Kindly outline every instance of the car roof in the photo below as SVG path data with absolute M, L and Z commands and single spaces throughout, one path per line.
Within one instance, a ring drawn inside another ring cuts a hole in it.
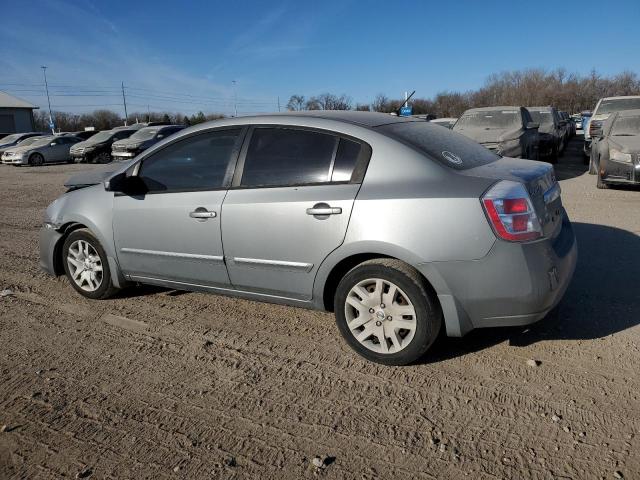
M 608 97 L 604 97 L 600 99 L 601 101 L 606 100 L 612 100 L 625 99 L 636 98 L 640 98 L 640 95 L 632 95 L 628 96 L 618 96 Z
M 464 112 L 486 111 L 492 111 L 506 109 L 519 109 L 524 107 L 518 106 L 490 106 L 488 107 L 480 107 L 468 109 Z
M 548 110 L 550 111 L 555 109 L 555 107 L 547 105 L 548 106 L 533 106 L 525 107 L 530 110 L 532 109 L 537 110 Z
M 288 112 L 265 114 L 267 115 L 258 115 L 247 117 L 240 117 L 244 119 L 249 118 L 259 118 L 267 116 L 272 117 L 307 118 L 318 118 L 343 122 L 368 127 L 375 127 L 392 123 L 411 122 L 415 122 L 416 118 L 396 116 L 387 113 L 377 112 L 347 111 L 337 110 L 315 110 L 311 111 Z

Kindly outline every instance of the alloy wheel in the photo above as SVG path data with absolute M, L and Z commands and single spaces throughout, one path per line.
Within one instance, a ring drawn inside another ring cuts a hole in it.
M 393 354 L 402 350 L 410 344 L 415 334 L 417 326 L 416 311 L 409 297 L 396 285 L 390 281 L 378 278 L 372 278 L 361 281 L 351 288 L 347 296 L 345 306 L 345 315 L 348 328 L 356 340 L 366 348 L 377 353 L 386 354 Z
M 90 243 L 85 240 L 75 240 L 69 247 L 67 255 L 67 262 L 71 278 L 81 290 L 92 292 L 98 289 L 102 283 L 103 277 L 103 270 L 102 261 L 96 249 Z

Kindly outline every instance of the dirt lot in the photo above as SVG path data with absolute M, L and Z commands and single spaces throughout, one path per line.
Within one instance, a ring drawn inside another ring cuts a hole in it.
M 595 178 L 584 173 L 577 139 L 558 167 L 565 202 L 578 236 L 580 256 L 575 278 L 558 310 L 531 328 L 481 330 L 461 339 L 443 339 L 421 364 L 402 368 L 383 367 L 361 360 L 343 343 L 329 314 L 207 295 L 146 288 L 134 289 L 110 301 L 92 302 L 77 296 L 64 278 L 52 279 L 39 271 L 37 237 L 44 207 L 64 190 L 62 183 L 71 172 L 93 168 L 84 164 L 31 168 L 0 167 L 0 289 L 12 289 L 15 295 L 0 298 L 0 427 L 0 478 L 315 478 L 533 478 L 640 478 L 640 190 L 595 190 Z M 314 456 L 328 457 L 320 470 L 311 463 Z M 537 367 L 527 365 L 529 359 L 541 361 Z

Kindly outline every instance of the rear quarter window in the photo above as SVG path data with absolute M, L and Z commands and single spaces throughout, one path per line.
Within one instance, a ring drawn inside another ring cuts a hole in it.
M 436 125 L 431 125 L 427 122 L 398 122 L 377 127 L 378 131 L 413 148 L 446 166 L 454 169 L 463 170 L 487 164 L 499 159 L 500 157 L 472 140 L 448 129 L 444 129 Z

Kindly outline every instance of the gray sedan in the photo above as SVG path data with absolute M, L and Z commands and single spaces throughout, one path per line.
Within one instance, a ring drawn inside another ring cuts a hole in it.
M 423 121 L 377 113 L 323 111 L 226 119 L 191 127 L 159 143 L 111 172 L 93 171 L 68 180 L 69 191 L 47 207 L 40 239 L 41 264 L 48 273 L 66 276 L 77 293 L 92 299 L 105 299 L 125 286 L 143 283 L 185 290 L 202 291 L 336 312 L 337 326 L 347 343 L 368 360 L 395 365 L 414 362 L 428 350 L 443 327 L 448 336 L 462 336 L 474 328 L 529 324 L 542 318 L 560 301 L 572 276 L 577 258 L 576 241 L 550 164 L 500 157 L 461 135 Z
M 48 136 L 44 137 L 40 137 L 36 140 L 26 145 L 19 145 L 13 148 L 6 150 L 2 155 L 2 163 L 17 166 L 23 165 L 38 166 L 49 163 L 71 162 L 70 154 L 69 152 L 72 145 L 81 141 L 79 138 L 68 136 Z

